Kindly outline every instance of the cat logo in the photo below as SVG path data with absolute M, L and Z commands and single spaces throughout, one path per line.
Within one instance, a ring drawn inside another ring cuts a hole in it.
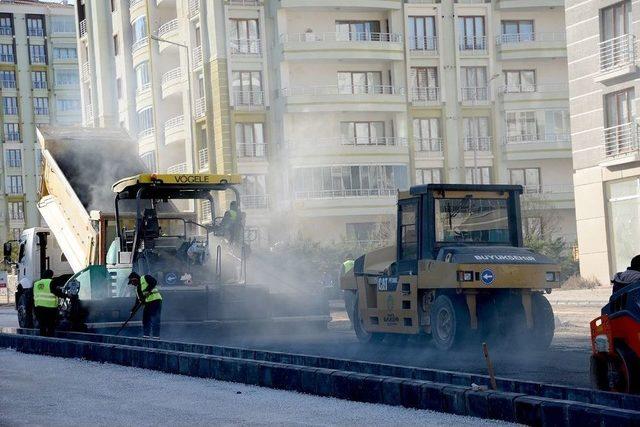
M 174 177 L 176 183 L 209 183 L 209 176 L 203 175 L 178 175 Z

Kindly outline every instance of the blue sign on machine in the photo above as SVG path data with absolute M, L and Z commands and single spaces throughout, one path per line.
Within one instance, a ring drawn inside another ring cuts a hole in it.
M 482 271 L 480 277 L 482 282 L 486 285 L 490 285 L 494 282 L 495 278 L 495 275 L 493 271 L 489 269 L 484 269 L 486 270 Z

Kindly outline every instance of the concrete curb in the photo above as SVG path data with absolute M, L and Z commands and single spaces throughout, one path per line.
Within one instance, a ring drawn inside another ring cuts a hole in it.
M 0 347 L 13 348 L 21 352 L 71 358 L 83 358 L 89 360 L 155 370 L 170 373 L 242 383 L 358 401 L 422 409 L 544 426 L 588 426 L 598 419 L 598 425 L 635 426 L 640 425 L 640 412 L 579 402 L 528 396 L 524 394 L 498 391 L 475 391 L 467 387 L 422 380 L 397 378 L 383 375 L 368 374 L 332 369 L 206 354 L 67 339 L 0 333 Z

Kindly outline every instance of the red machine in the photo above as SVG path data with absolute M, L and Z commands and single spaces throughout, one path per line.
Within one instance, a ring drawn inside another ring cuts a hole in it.
M 634 283 L 613 294 L 608 303 L 602 310 L 602 315 L 591 322 L 591 334 L 592 354 L 590 364 L 592 386 L 600 390 L 611 391 L 626 393 L 640 393 L 640 283 Z

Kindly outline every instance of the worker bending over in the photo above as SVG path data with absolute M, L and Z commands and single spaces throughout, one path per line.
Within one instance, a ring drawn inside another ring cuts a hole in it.
M 41 336 L 53 336 L 55 332 L 55 328 L 57 323 L 58 309 L 58 297 L 65 297 L 59 287 L 51 285 L 54 272 L 48 269 L 42 274 L 42 278 L 33 284 L 34 309 L 36 317 L 38 321 Z
M 137 304 L 143 304 L 143 337 L 148 338 L 150 337 L 159 338 L 160 332 L 162 301 L 162 297 L 157 287 L 157 283 L 156 279 L 149 275 L 145 275 L 141 276 L 134 272 L 129 275 L 129 284 L 136 287 Z
M 628 268 L 624 271 L 616 273 L 611 280 L 612 286 L 613 286 L 612 293 L 616 294 L 615 293 L 625 287 L 633 283 L 640 281 L 640 255 L 635 255 L 632 259 Z

